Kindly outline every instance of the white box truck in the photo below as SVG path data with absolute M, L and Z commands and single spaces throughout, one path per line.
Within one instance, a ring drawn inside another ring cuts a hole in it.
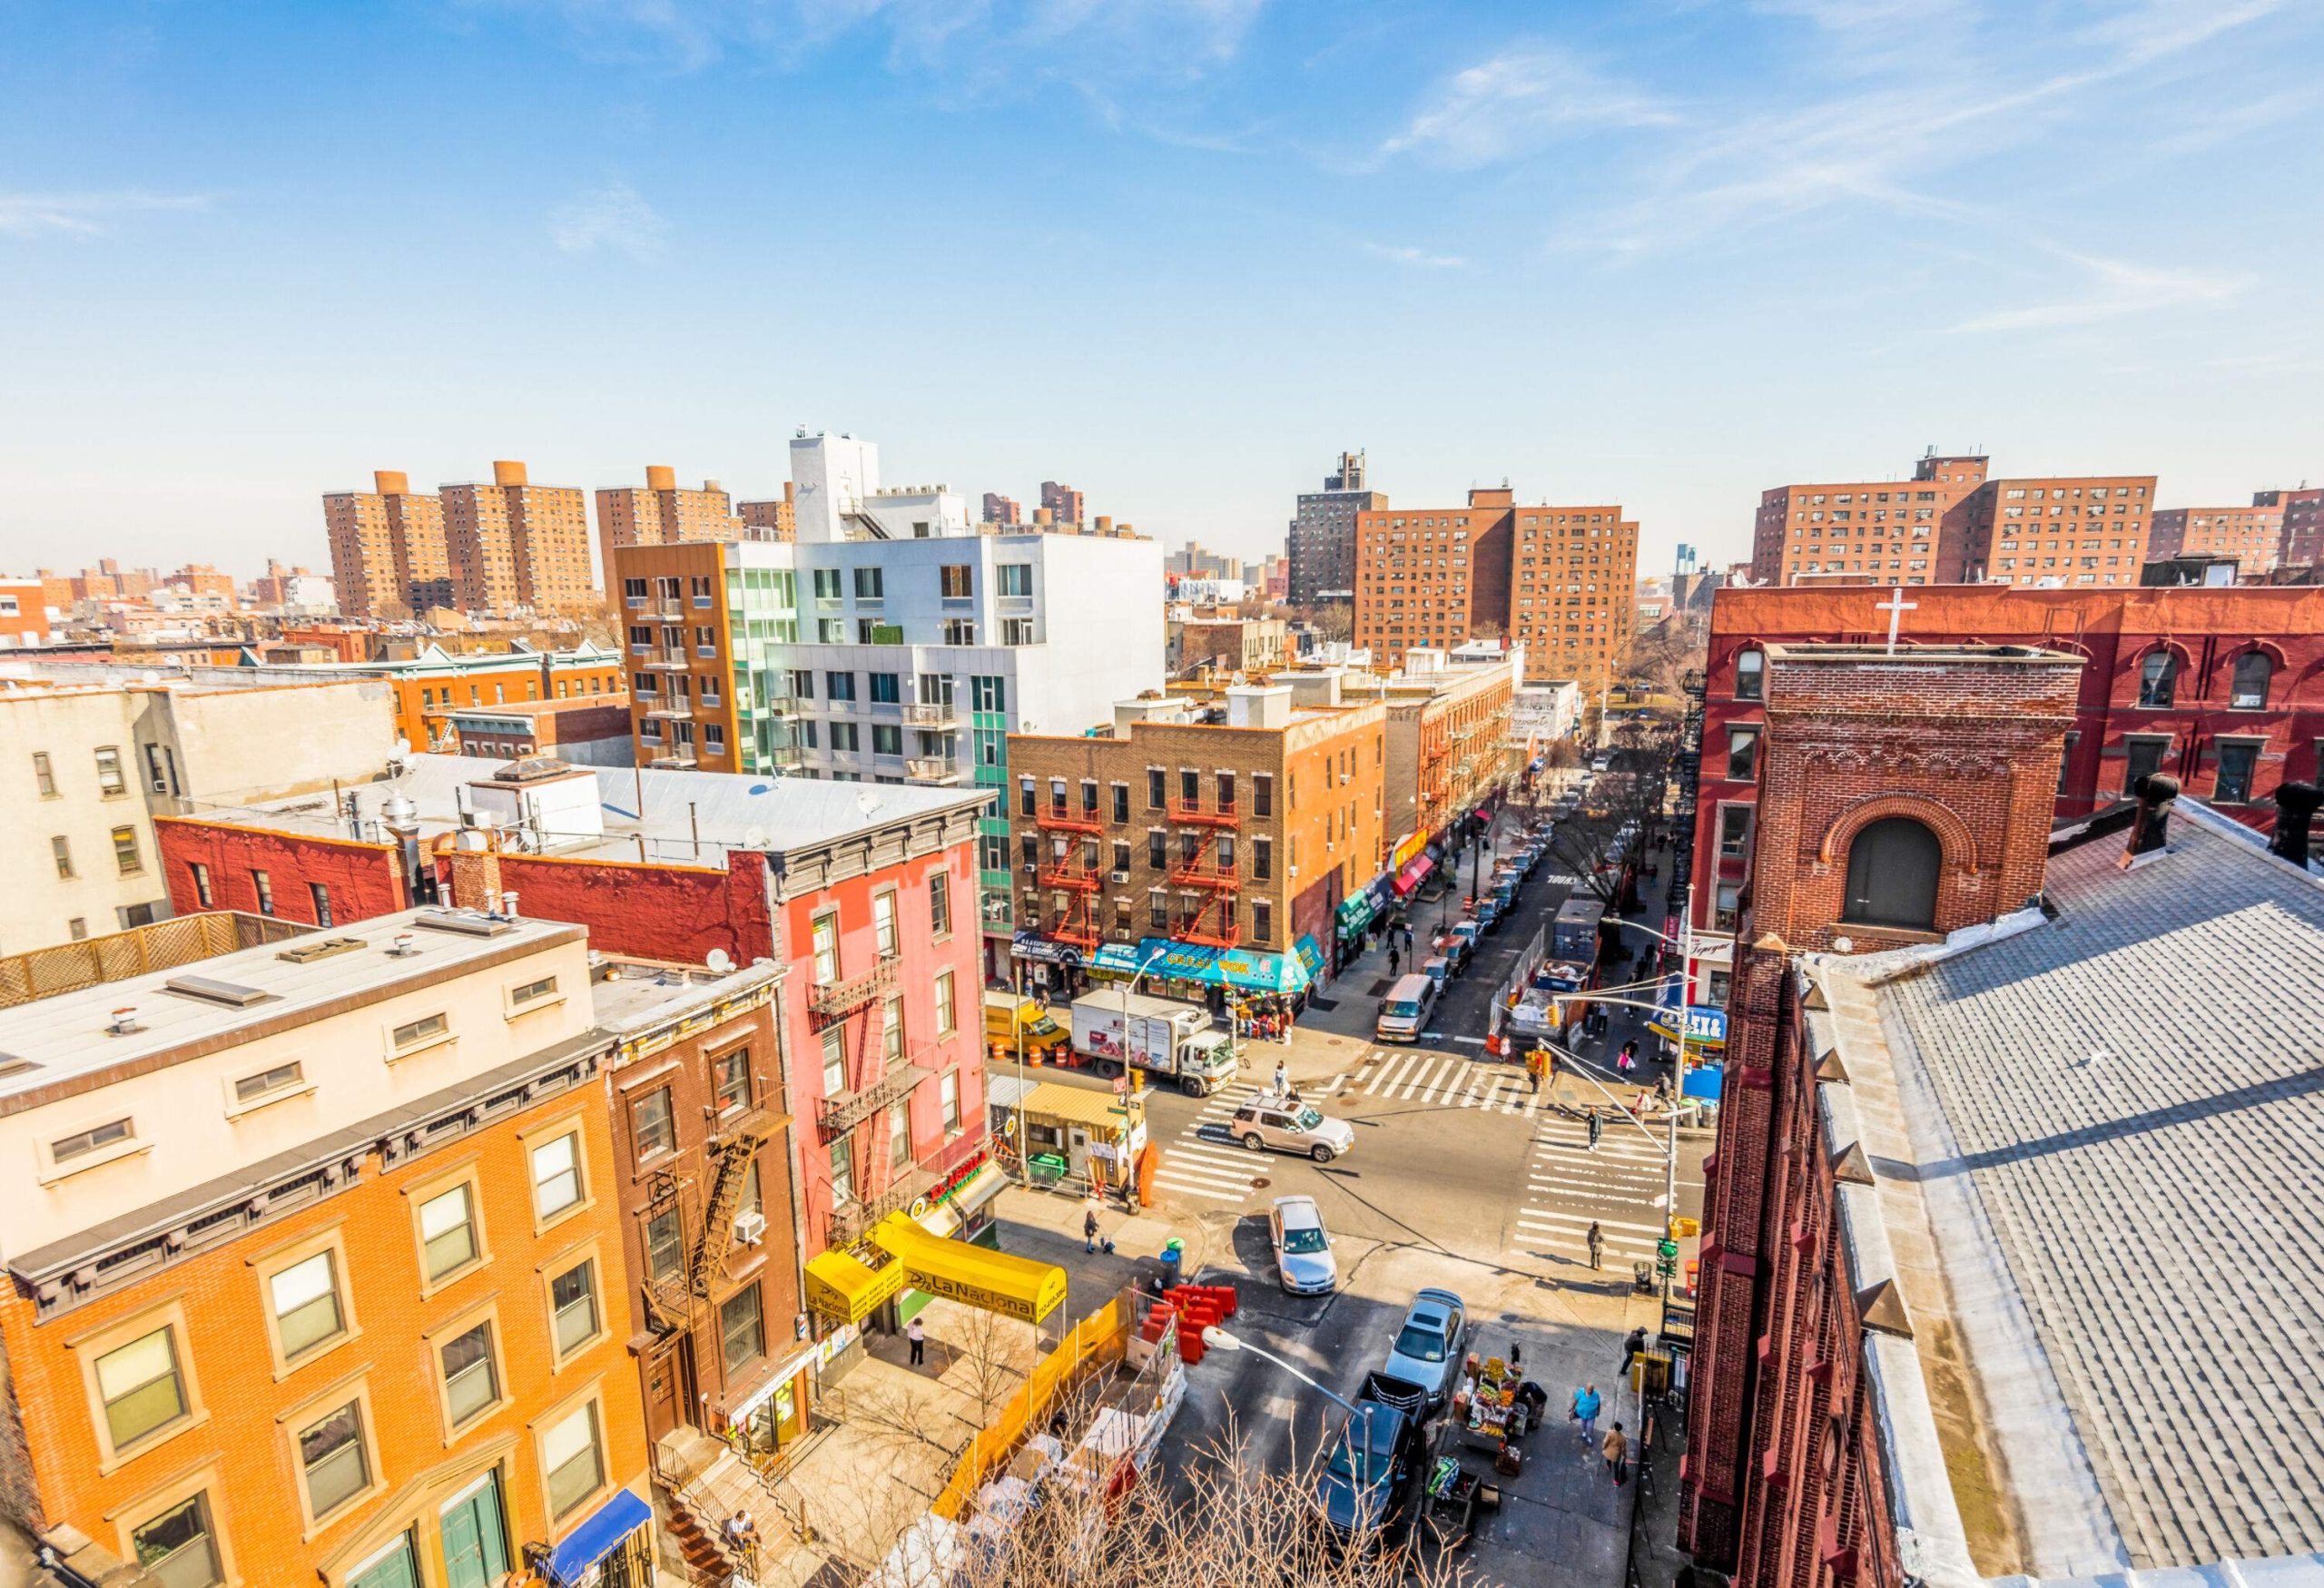
M 1079 997 L 1071 1006 L 1072 1047 L 1104 1075 L 1118 1075 L 1129 1066 L 1175 1079 L 1183 1091 L 1195 1097 L 1213 1094 L 1239 1070 L 1239 1054 L 1228 1031 L 1213 1027 L 1208 1011 L 1174 1001 L 1100 990 Z

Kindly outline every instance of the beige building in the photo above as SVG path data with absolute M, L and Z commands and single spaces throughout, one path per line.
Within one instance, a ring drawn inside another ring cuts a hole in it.
M 1515 764 L 1511 741 L 1512 703 L 1526 666 L 1521 646 L 1491 660 L 1454 660 L 1434 650 L 1407 652 L 1403 669 L 1387 676 L 1334 670 L 1282 675 L 1302 704 L 1378 699 L 1385 707 L 1386 758 L 1383 786 L 1383 825 L 1392 845 L 1435 837 L 1502 786 Z
M 438 497 L 412 494 L 405 472 L 379 470 L 372 492 L 332 492 L 322 498 L 340 612 L 350 617 L 393 617 L 417 614 L 452 603 L 452 586 L 442 504 Z
M 10 904 L 0 915 L 0 952 L 18 952 L 137 926 L 172 912 L 151 816 L 186 814 L 216 804 L 330 790 L 334 776 L 362 779 L 396 751 L 393 688 L 385 679 L 358 679 L 300 686 L 219 686 L 143 682 L 130 670 L 91 666 L 53 682 L 19 665 L 0 672 L 0 822 L 12 841 L 0 845 L 0 893 Z
M 1281 618 L 1188 617 L 1168 621 L 1166 633 L 1166 666 L 1171 676 L 1272 672 L 1285 666 L 1288 656 L 1288 625 Z
M 704 480 L 700 489 L 678 487 L 672 467 L 649 464 L 645 487 L 602 488 L 596 491 L 599 546 L 607 592 L 615 589 L 614 557 L 617 547 L 634 545 L 656 545 L 680 541 L 727 541 L 763 538 L 736 514 L 731 497 L 716 480 Z
M 523 607 L 538 611 L 572 610 L 595 607 L 598 599 L 591 563 L 586 502 L 579 488 L 531 485 L 523 462 L 495 461 L 493 482 L 444 486 L 441 498 L 453 586 L 453 605 L 464 610 L 506 613 Z

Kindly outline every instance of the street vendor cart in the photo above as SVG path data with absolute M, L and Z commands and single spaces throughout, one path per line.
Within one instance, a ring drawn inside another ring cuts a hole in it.
M 1522 1439 L 1537 1419 L 1539 1392 L 1523 1383 L 1521 1371 L 1496 1356 L 1480 1361 L 1472 1355 L 1464 1366 L 1462 1386 L 1454 1397 L 1451 1427 L 1457 1443 L 1500 1455 L 1505 1448 Z
M 1465 1548 L 1474 1537 L 1480 1514 L 1499 1512 L 1502 1495 L 1498 1484 L 1463 1466 L 1456 1455 L 1439 1455 L 1429 1467 L 1423 1488 L 1423 1504 L 1413 1540 L 1414 1546 L 1440 1558 Z

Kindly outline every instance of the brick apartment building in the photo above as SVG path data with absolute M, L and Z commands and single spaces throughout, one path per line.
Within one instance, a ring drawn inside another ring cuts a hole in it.
M 11 1436 L 0 1439 L 0 1498 L 19 1523 L 72 1526 L 164 1583 L 314 1582 L 372 1588 L 422 1583 L 490 1588 L 537 1550 L 575 1575 L 615 1553 L 634 1572 L 653 1555 L 638 1380 L 625 1356 L 625 1277 L 615 1162 L 600 1089 L 608 1041 L 593 1028 L 586 933 L 569 925 L 421 911 L 227 952 L 0 1011 L 0 1135 L 16 1187 L 1 1200 L 0 1346 L 11 1386 Z M 144 932 L 182 936 L 192 922 L 169 922 Z
M 705 480 L 700 488 L 680 488 L 670 466 L 648 465 L 645 487 L 599 488 L 596 492 L 598 539 L 606 591 L 617 589 L 615 553 L 618 547 L 634 545 L 659 545 L 683 541 L 725 541 L 764 538 L 735 513 L 730 496 L 716 480 Z
M 455 708 L 448 717 L 454 736 L 453 753 L 466 756 L 515 758 L 548 755 L 577 765 L 634 765 L 630 707 L 625 695 L 610 697 L 537 700 L 497 705 Z
M 2279 567 L 2289 568 L 2316 568 L 2324 566 L 2324 488 L 2304 488 L 2278 493 L 2283 515 L 2282 534 L 2278 559 Z
M 1189 675 L 1271 672 L 1285 666 L 1288 656 L 1288 626 L 1277 618 L 1190 617 L 1169 620 L 1166 632 L 1166 670 L 1174 677 Z
M 580 488 L 533 485 L 524 462 L 496 460 L 491 482 L 444 485 L 439 490 L 456 607 L 469 611 L 507 613 L 521 607 L 539 612 L 580 611 L 597 606 L 586 501 Z
M 1444 834 L 1498 794 L 1517 765 L 1512 721 L 1516 690 L 1524 675 L 1524 658 L 1521 651 L 1448 656 L 1430 651 L 1407 652 L 1404 669 L 1391 675 L 1354 674 L 1342 679 L 1339 700 L 1379 698 L 1386 710 L 1386 757 L 1383 794 L 1384 825 L 1393 849 L 1405 853 L 1398 866 L 1409 865 L 1423 845 L 1441 849 Z M 1309 683 L 1310 675 L 1290 673 L 1282 678 L 1298 690 Z
M 1059 482 L 1045 480 L 1040 487 L 1039 511 L 1048 515 L 1047 523 L 1058 526 L 1078 526 L 1084 522 L 1086 510 L 1084 492 Z
M 744 538 L 788 542 L 796 540 L 795 482 L 785 481 L 783 498 L 737 504 L 737 512 L 744 526 Z M 613 587 L 608 586 L 608 595 L 613 594 Z
M 2125 798 L 2142 774 L 2165 772 L 2221 813 L 2266 832 L 2274 823 L 2273 792 L 2280 783 L 2324 775 L 2324 588 L 2250 587 L 2107 589 L 2020 588 L 1991 586 L 1931 586 L 1912 591 L 1897 620 L 1907 647 L 1988 643 L 2038 646 L 2083 657 L 2073 715 L 2050 777 L 2055 818 L 2077 818 Z M 1884 588 L 1827 586 L 1812 588 L 1722 587 L 1714 602 L 1708 656 L 1705 719 L 1693 869 L 1703 999 L 1723 1001 L 1730 945 L 1758 846 L 1769 646 L 1819 643 L 1886 644 L 1890 597 Z
M 1358 514 L 1390 507 L 1387 495 L 1368 489 L 1365 452 L 1341 453 L 1335 469 L 1324 478 L 1321 491 L 1300 493 L 1287 532 L 1284 595 L 1295 605 L 1311 605 L 1328 600 L 1349 601 L 1356 587 Z
M 2146 557 L 2155 482 L 2153 476 L 1991 478 L 1986 457 L 1930 455 L 1916 460 L 1910 480 L 1783 486 L 1764 491 L 1755 521 L 1751 577 L 1758 584 L 1843 583 L 1922 585 L 1991 580 L 2022 586 L 2135 586 Z
M 375 470 L 373 491 L 326 493 L 322 502 L 334 583 L 341 615 L 354 619 L 412 616 L 454 605 L 454 588 L 441 499 L 412 492 L 405 471 Z
M 2011 1582 L 2112 1580 L 2125 1573 L 2253 1579 L 2309 1571 L 2324 1528 L 2303 1474 L 2324 1456 L 2318 1415 L 2279 1320 L 2313 1313 L 2314 1272 L 2293 1242 L 2238 1243 L 2240 1232 L 2296 1227 L 2320 1162 L 2299 1045 L 2254 1041 L 2230 1011 L 2276 1002 L 2299 1025 L 2324 1011 L 2324 884 L 2305 864 L 2313 789 L 2289 790 L 2274 847 L 2155 779 L 2136 804 L 2053 832 L 2050 789 L 2083 693 L 2073 676 L 2098 666 L 2062 647 L 1940 644 L 1892 654 L 1875 645 L 1767 644 L 1759 652 L 1761 838 L 1750 853 L 1716 1149 L 1708 1163 L 1677 1542 L 1742 1588 L 1969 1588 Z M 2229 1362 L 2238 1381 L 2291 1385 L 2288 1414 L 2254 1415 L 2202 1370 Z M 2252 1483 L 2187 1481 L 2226 1449 Z M 2223 1244 L 2239 1251 L 2231 1275 L 2204 1279 Z
M 1121 703 L 1110 735 L 1009 735 L 1019 959 L 1042 964 L 1130 969 L 1168 948 L 1153 979 L 1203 993 L 1221 985 L 1243 991 L 1295 992 L 1334 966 L 1334 921 L 1343 902 L 1364 893 L 1388 863 L 1381 794 L 1386 759 L 1385 708 L 1377 702 L 1299 705 L 1291 684 L 1229 687 L 1217 704 L 1157 697 Z
M 1464 508 L 1380 509 L 1359 512 L 1354 644 L 1393 663 L 1413 648 L 1451 649 L 1474 638 L 1500 637 L 1524 651 L 1531 680 L 1571 679 L 1591 695 L 1609 684 L 1634 634 L 1638 526 L 1617 507 L 1519 506 L 1511 488 L 1472 489 Z
M 2284 511 L 2280 491 L 2258 492 L 2249 506 L 2156 509 L 2146 556 L 2151 562 L 2182 556 L 2233 557 L 2240 576 L 2264 575 L 2276 567 L 2282 549 Z
M 1016 526 L 1025 521 L 1020 502 L 997 492 L 988 491 L 983 494 L 981 504 L 981 522 L 1000 526 Z

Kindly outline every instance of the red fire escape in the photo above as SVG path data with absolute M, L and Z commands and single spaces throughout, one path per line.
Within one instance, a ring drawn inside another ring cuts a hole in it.
M 1240 822 L 1236 804 L 1230 797 L 1207 804 L 1181 797 L 1171 803 L 1171 820 L 1181 829 L 1179 858 L 1168 873 L 1172 885 L 1198 895 L 1190 913 L 1184 914 L 1175 934 L 1180 941 L 1221 948 L 1233 948 L 1240 940 L 1237 910 L 1239 880 L 1234 863 L 1220 853 L 1222 843 L 1230 843 Z
M 1098 843 L 1103 828 L 1096 809 L 1074 809 L 1054 799 L 1039 808 L 1035 820 L 1042 834 L 1042 850 L 1036 874 L 1037 884 L 1060 900 L 1063 906 L 1048 912 L 1039 927 L 1046 935 L 1089 952 L 1100 942 L 1096 900 L 1101 882 Z

